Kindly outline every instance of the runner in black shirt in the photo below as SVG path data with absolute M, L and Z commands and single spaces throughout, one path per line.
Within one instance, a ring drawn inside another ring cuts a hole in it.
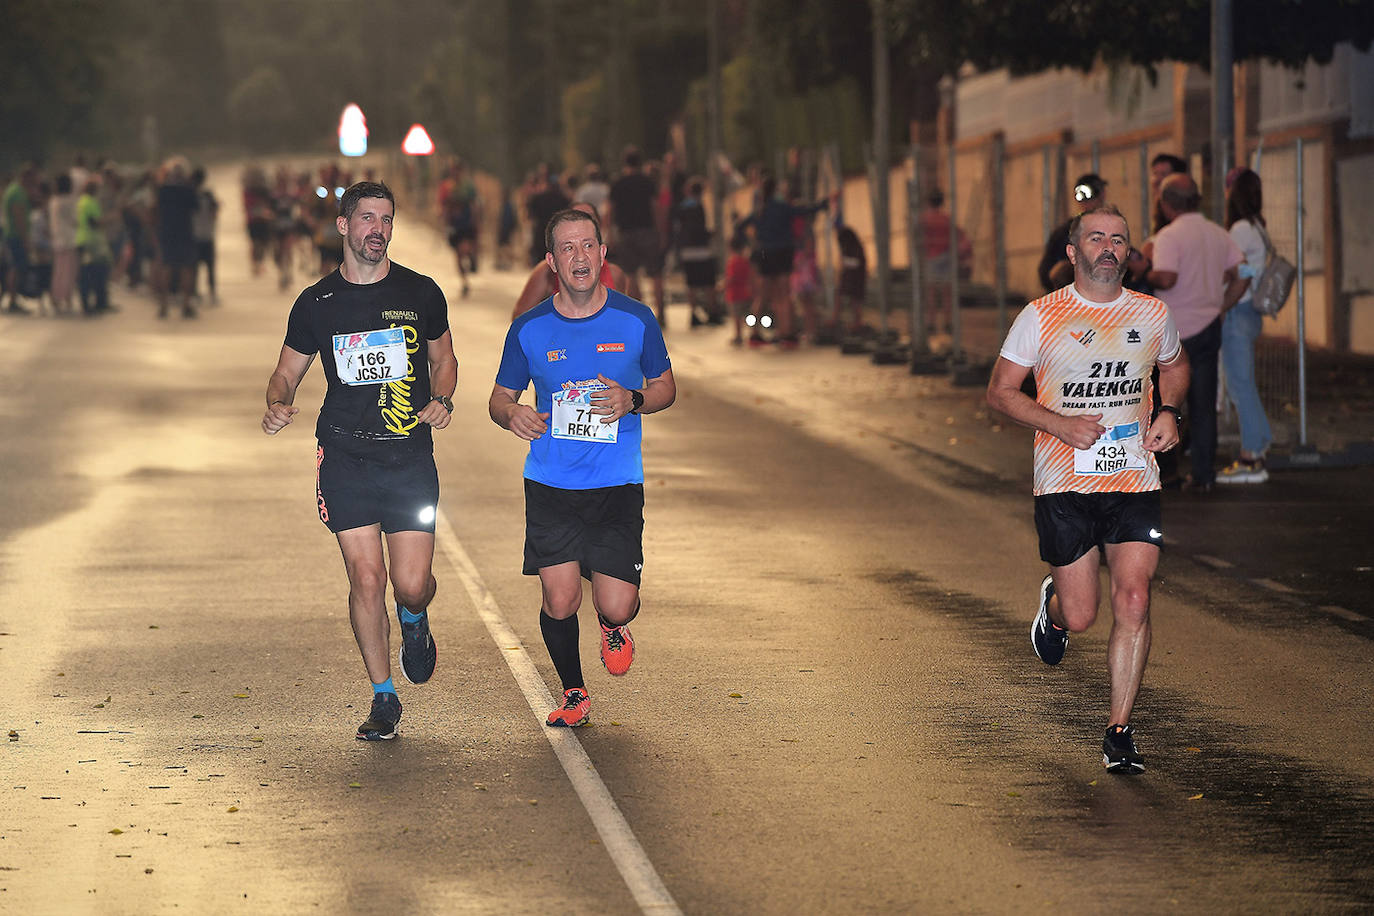
M 637 280 L 641 269 L 651 281 L 659 327 L 666 326 L 664 283 L 664 241 L 659 226 L 667 221 L 658 206 L 658 184 L 644 171 L 642 156 L 636 147 L 630 146 L 625 149 L 622 175 L 611 185 L 609 218 L 615 229 L 615 238 L 610 257 L 624 271 L 629 281 L 627 292 L 632 298 L 644 300 Z
M 293 306 L 278 364 L 268 383 L 262 429 L 272 435 L 294 420 L 294 394 L 317 353 L 329 384 L 317 425 L 317 499 L 320 518 L 337 536 L 350 582 L 350 619 L 373 690 L 372 712 L 356 733 L 360 740 L 392 739 L 402 710 L 390 674 L 390 619 L 384 602 L 388 571 L 381 540 L 384 533 L 402 635 L 399 659 L 404 676 L 414 684 L 426 682 L 433 672 L 436 655 L 426 612 L 437 587 L 431 571 L 439 484 L 433 459 L 431 431 L 449 425 L 457 374 L 444 297 L 434 281 L 388 260 L 395 204 L 393 194 L 384 184 L 360 181 L 343 194 L 336 230 L 346 239 L 342 266 L 300 294 Z

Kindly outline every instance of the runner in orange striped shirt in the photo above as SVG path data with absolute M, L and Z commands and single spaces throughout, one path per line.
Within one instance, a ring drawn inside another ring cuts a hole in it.
M 1127 221 L 1115 207 L 1107 206 L 1080 215 L 1071 225 L 1067 254 L 1075 269 L 1074 283 L 1031 303 L 1018 316 L 1003 346 L 988 388 L 988 404 L 1033 430 L 1035 517 L 1041 557 L 1052 569 L 1041 583 L 1039 606 L 1031 628 L 1031 643 L 1039 659 L 1054 666 L 1063 658 L 1070 632 L 1083 632 L 1095 621 L 1099 603 L 1098 567 L 1104 557 L 1111 576 L 1113 621 L 1108 647 L 1111 694 L 1110 723 L 1103 744 L 1104 765 L 1112 772 L 1143 773 L 1144 763 L 1135 746 L 1129 720 L 1150 647 L 1149 593 L 1162 542 L 1158 467 L 1153 453 L 1169 450 L 1178 442 L 1178 408 L 1188 386 L 1188 363 L 1167 307 L 1158 299 L 1123 289 L 1121 282 L 1130 245 Z M 1151 373 L 1158 364 L 1161 410 L 1151 419 Z M 1021 385 L 1033 369 L 1037 399 L 1022 393 Z

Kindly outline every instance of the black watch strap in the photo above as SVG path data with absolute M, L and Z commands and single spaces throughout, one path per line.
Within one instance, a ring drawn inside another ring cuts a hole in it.
M 450 415 L 453 411 L 453 405 L 451 400 L 449 397 L 441 395 L 434 395 L 431 400 L 438 401 L 446 410 Z
M 633 388 L 630 392 L 633 404 L 630 413 L 638 414 L 644 403 L 644 394 L 639 390 Z
M 1183 416 L 1180 410 L 1176 407 L 1169 405 L 1161 405 L 1160 409 L 1160 413 L 1168 412 L 1173 415 L 1177 424 L 1181 425 L 1183 421 Z

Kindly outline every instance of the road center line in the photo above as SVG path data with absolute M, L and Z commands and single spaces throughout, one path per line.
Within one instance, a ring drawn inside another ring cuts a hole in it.
M 682 914 L 644 851 L 572 729 L 550 728 L 544 724 L 547 711 L 554 708 L 554 700 L 519 638 L 506 622 L 505 617 L 455 532 L 442 509 L 436 516 L 436 546 L 455 569 L 481 619 L 500 652 L 575 790 L 597 830 L 603 844 L 642 911 L 654 915 Z

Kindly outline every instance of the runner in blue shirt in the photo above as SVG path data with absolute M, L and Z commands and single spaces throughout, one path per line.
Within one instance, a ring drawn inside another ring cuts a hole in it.
M 541 632 L 564 689 L 564 704 L 547 717 L 550 726 L 578 726 L 588 722 L 590 705 L 579 658 L 577 613 L 582 600 L 582 576 L 590 580 L 601 633 L 600 657 L 610 675 L 624 675 L 633 660 L 634 644 L 627 625 L 638 614 L 643 522 L 642 415 L 668 408 L 675 401 L 676 389 L 663 335 L 650 308 L 604 286 L 599 278 L 606 251 L 597 220 L 583 211 L 563 210 L 551 217 L 545 232 L 546 264 L 559 278 L 559 291 L 512 322 L 488 408 L 493 421 L 531 444 L 524 468 L 527 523 L 523 573 L 540 577 L 542 589 Z M 534 406 L 518 402 L 531 381 L 535 389 Z

